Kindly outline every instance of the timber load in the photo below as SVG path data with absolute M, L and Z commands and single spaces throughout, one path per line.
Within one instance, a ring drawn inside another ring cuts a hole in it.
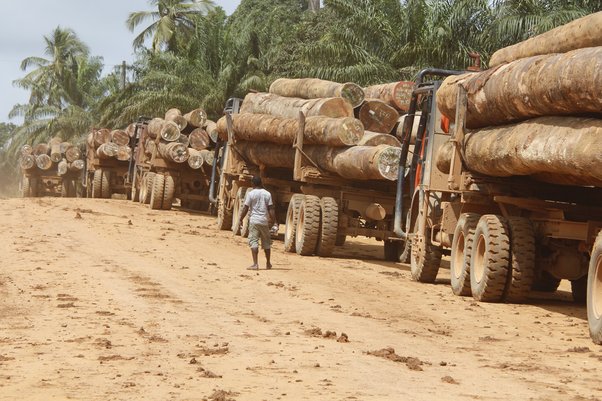
M 104 128 L 100 129 L 93 129 L 88 135 L 86 141 L 89 162 L 91 163 L 95 160 L 107 160 L 114 159 L 120 161 L 126 162 L 130 160 L 132 155 L 132 150 L 130 146 L 130 139 L 134 132 L 130 127 L 125 130 L 112 130 Z M 67 154 L 67 160 L 74 157 Z
M 455 120 L 459 85 L 466 89 L 467 97 L 466 124 L 467 134 L 457 148 L 450 143 L 441 148 L 437 156 L 437 168 L 445 173 L 449 172 L 452 154 L 458 151 L 464 165 L 471 171 L 494 177 L 529 176 L 537 180 L 562 185 L 589 186 L 602 187 L 602 73 L 602 47 L 579 48 L 581 44 L 576 43 L 577 50 L 568 49 L 567 53 L 532 56 L 508 62 L 486 71 L 449 77 L 443 83 L 437 94 L 438 107 L 451 121 Z M 573 37 L 588 38 L 595 29 L 601 29 L 602 13 L 597 13 L 510 47 L 512 54 L 531 54 L 514 51 L 530 48 L 533 43 L 550 43 L 555 39 L 560 42 Z M 591 20 L 598 21 L 596 28 L 582 23 Z
M 408 112 L 414 85 L 414 83 L 409 81 L 399 81 L 401 82 L 396 82 L 378 85 L 375 85 L 364 88 L 365 97 L 369 99 L 377 99 L 382 101 L 401 112 Z
M 275 80 L 270 86 L 269 91 L 270 93 L 286 97 L 309 99 L 328 98 L 340 97 L 348 101 L 353 108 L 360 106 L 364 100 L 364 92 L 362 88 L 354 83 L 338 83 L 314 78 L 292 79 L 281 78 Z
M 22 146 L 19 153 L 19 165 L 24 173 L 33 174 L 42 172 L 45 174 L 53 174 L 61 176 L 65 175 L 69 171 L 81 171 L 83 168 L 82 152 L 78 147 L 68 142 L 63 141 L 60 137 L 54 137 L 47 143 L 39 143 L 33 146 L 28 144 Z

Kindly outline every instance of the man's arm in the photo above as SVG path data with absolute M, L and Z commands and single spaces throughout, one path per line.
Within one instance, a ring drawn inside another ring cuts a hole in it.
M 275 225 L 276 221 L 275 209 L 273 205 L 270 205 L 269 207 L 268 205 L 269 222 L 269 226 Z

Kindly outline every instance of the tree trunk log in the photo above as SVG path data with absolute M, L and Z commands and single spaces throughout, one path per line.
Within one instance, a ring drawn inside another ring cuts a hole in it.
M 416 112 L 413 123 L 413 126 L 411 131 L 411 135 L 410 144 L 415 144 L 415 142 L 417 135 L 419 125 L 421 116 L 421 112 Z M 406 118 L 408 118 L 407 114 L 400 117 L 395 134 L 398 139 L 403 140 L 403 127 L 405 123 Z
M 210 138 L 208 133 L 202 128 L 197 128 L 191 132 L 189 136 L 189 146 L 195 150 L 200 151 L 206 149 L 210 146 L 211 142 L 211 138 Z
M 400 141 L 393 135 L 389 134 L 385 134 L 368 131 L 366 131 L 363 136 L 361 140 L 356 145 L 363 146 L 371 146 L 386 145 L 396 147 L 401 147 Z
M 364 97 L 364 92 L 361 87 L 353 83 L 346 83 L 342 84 L 334 82 L 314 78 L 292 79 L 281 78 L 274 81 L 269 88 L 270 93 L 285 97 L 308 99 L 330 98 L 339 97 L 346 99 L 354 108 L 362 104 Z
M 58 143 L 54 142 L 56 143 L 52 143 L 50 153 L 50 157 L 52 161 L 56 163 L 60 162 L 62 158 L 62 154 L 60 148 L 60 142 Z
M 363 104 L 359 110 L 358 117 L 366 130 L 381 133 L 391 133 L 393 130 L 399 118 L 399 113 L 392 107 L 380 100 L 376 99 L 368 99 Z
M 214 151 L 212 150 L 202 150 L 201 153 L 203 157 L 204 161 L 206 165 L 212 166 L 215 158 L 214 155 Z
M 119 151 L 119 146 L 114 143 L 111 142 L 100 145 L 96 151 L 96 153 L 99 159 L 108 159 L 116 157 Z
M 120 146 L 124 146 L 129 145 L 130 137 L 126 131 L 120 130 L 113 130 L 111 133 L 111 141 L 116 144 Z
M 182 116 L 182 114 L 180 110 L 176 108 L 171 108 L 165 113 L 165 117 L 164 119 L 169 121 L 170 120 L 175 117 Z
M 58 163 L 57 167 L 57 171 L 59 176 L 62 176 L 66 174 L 68 170 L 68 164 L 66 160 L 67 159 L 63 159 Z
M 50 150 L 48 144 L 44 143 L 39 143 L 33 147 L 33 153 L 36 157 L 37 156 L 44 154 L 48 154 Z
M 76 160 L 72 162 L 70 162 L 68 167 L 70 171 L 74 172 L 83 170 L 84 166 L 84 161 L 82 160 Z
M 188 164 L 191 168 L 196 170 L 201 168 L 203 166 L 204 162 L 204 158 L 202 153 L 198 150 L 191 148 L 187 151 L 189 151 L 189 156 L 188 161 L 187 159 Z
M 129 161 L 132 155 L 132 151 L 130 147 L 126 145 L 124 146 L 119 146 L 118 151 L 116 155 L 116 159 L 120 161 Z
M 337 174 L 344 178 L 358 180 L 384 179 L 393 180 L 397 179 L 397 172 L 400 154 L 400 149 L 387 146 L 372 147 L 368 146 L 355 146 L 347 148 L 331 148 L 323 146 L 306 146 L 303 151 L 323 170 Z M 238 142 L 236 148 L 248 161 L 259 166 L 294 168 L 295 151 L 291 146 L 268 143 L 246 142 Z
M 184 134 L 181 134 L 179 138 L 178 137 L 177 142 L 182 144 L 186 146 L 187 147 L 189 147 L 190 143 L 189 136 Z
M 592 113 L 600 113 L 602 107 L 602 47 L 576 50 L 568 53 L 533 57 L 519 60 L 509 64 L 482 72 L 448 77 L 437 92 L 437 101 L 440 111 L 454 122 L 457 97 L 457 84 L 464 86 L 468 93 L 468 101 L 467 128 L 476 128 L 503 124 L 535 117 L 549 115 L 564 115 Z
M 28 155 L 32 155 L 33 153 L 33 149 L 31 145 L 27 144 L 26 144 L 22 146 L 20 150 L 20 154 L 23 156 Z
M 599 12 L 583 17 L 517 44 L 496 51 L 492 56 L 489 63 L 490 67 L 494 67 L 523 58 L 546 54 L 563 53 L 582 48 L 602 46 L 602 12 Z
M 208 134 L 210 138 L 213 143 L 216 143 L 219 137 L 219 134 L 217 129 L 217 125 L 214 121 L 208 120 L 207 120 L 204 128 L 205 130 Z
M 365 98 L 378 99 L 386 103 L 390 106 L 400 111 L 407 112 L 411 99 L 414 83 L 409 81 L 402 81 L 385 84 L 371 86 L 364 88 Z
M 182 163 L 186 162 L 189 156 L 188 148 L 182 144 L 177 142 L 166 143 L 162 142 L 158 144 L 158 150 L 160 155 L 165 159 L 177 163 Z
M 41 154 L 36 157 L 36 164 L 40 170 L 48 170 L 52 167 L 53 163 L 49 156 L 46 154 Z
M 110 142 L 111 138 L 111 131 L 107 129 L 101 129 L 94 131 L 93 135 L 94 143 L 94 148 L 96 148 L 102 145 L 103 144 Z
M 294 143 L 300 128 L 298 119 L 290 119 L 262 114 L 239 113 L 232 115 L 234 133 L 237 139 L 254 142 L 267 142 L 290 145 Z M 304 144 L 319 144 L 337 147 L 356 145 L 365 132 L 360 121 L 354 118 L 307 117 L 305 123 Z M 222 117 L 218 122 L 218 131 L 221 139 L 228 140 L 226 117 Z
M 193 110 L 188 113 L 184 115 L 184 117 L 190 126 L 197 128 L 201 127 L 205 124 L 207 119 L 207 115 L 204 109 L 200 108 Z
M 62 154 L 65 154 L 66 150 L 73 145 L 69 142 L 62 142 L 60 145 L 60 150 Z
M 36 157 L 33 155 L 22 155 L 19 161 L 19 162 L 21 169 L 25 170 L 29 170 L 36 166 Z
M 468 169 L 485 175 L 501 177 L 530 175 L 539 180 L 559 184 L 593 186 L 602 187 L 602 120 L 590 118 L 564 117 L 541 117 L 523 123 L 477 130 L 466 135 L 463 145 L 463 159 Z M 437 167 L 444 172 L 448 172 L 453 149 L 447 144 L 447 148 L 443 148 L 437 158 Z
M 245 96 L 240 112 L 244 113 L 269 114 L 276 116 L 295 119 L 299 117 L 299 112 L 303 112 L 307 117 L 312 116 L 324 116 L 336 118 L 341 117 L 353 117 L 353 107 L 345 100 L 341 98 L 306 99 L 282 97 L 274 94 L 266 93 L 250 93 Z
M 81 152 L 79 148 L 79 147 L 71 145 L 71 146 L 66 149 L 64 153 L 65 153 L 65 158 L 66 158 L 68 162 L 73 162 L 81 158 Z
M 149 137 L 155 139 L 159 136 L 161 135 L 161 131 L 163 126 L 164 120 L 160 118 L 154 118 L 148 123 L 147 128 L 147 132 Z

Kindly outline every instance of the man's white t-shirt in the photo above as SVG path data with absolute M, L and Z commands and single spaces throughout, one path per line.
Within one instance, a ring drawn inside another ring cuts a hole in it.
M 246 193 L 244 205 L 249 208 L 249 223 L 259 225 L 269 225 L 269 215 L 268 208 L 273 205 L 271 194 L 266 190 L 262 188 L 255 188 Z

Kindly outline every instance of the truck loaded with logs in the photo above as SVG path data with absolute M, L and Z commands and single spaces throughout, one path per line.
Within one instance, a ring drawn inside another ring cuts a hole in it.
M 132 200 L 149 205 L 153 209 L 169 210 L 176 199 L 180 201 L 181 207 L 208 212 L 209 206 L 208 192 L 209 188 L 209 178 L 214 157 L 213 148 L 217 138 L 216 124 L 208 119 L 204 110 L 199 108 L 183 115 L 177 108 L 166 111 L 165 118 L 155 118 L 135 124 L 137 146 L 135 151 L 133 173 Z
M 86 142 L 86 176 L 84 182 L 88 198 L 110 198 L 117 193 L 126 199 L 130 194 L 131 182 L 128 175 L 128 168 L 132 155 L 134 131 L 134 125 L 129 125 L 126 130 L 94 129 L 88 134 Z
M 394 236 L 393 219 L 397 173 L 401 148 L 395 132 L 401 112 L 408 106 L 408 83 L 397 83 L 364 89 L 352 83 L 341 84 L 317 79 L 279 79 L 273 82 L 268 93 L 248 93 L 240 107 L 240 99 L 231 99 L 226 108 L 226 115 L 216 123 L 220 141 L 213 177 L 219 176 L 219 184 L 210 195 L 217 208 L 219 228 L 244 235 L 248 233 L 246 220 L 241 226 L 238 217 L 253 175 L 260 175 L 266 189 L 272 193 L 278 222 L 284 223 L 284 244 L 286 251 L 307 255 L 329 256 L 336 245 L 343 245 L 347 236 L 364 236 L 384 241 L 385 258 L 396 261 L 403 257 L 405 243 Z M 381 98 L 365 99 L 366 92 Z
M 400 180 L 407 174 L 412 178 L 408 194 L 406 186 L 398 186 L 394 232 L 411 243 L 411 277 L 420 282 L 435 282 L 443 251 L 451 250 L 451 286 L 454 294 L 486 302 L 523 302 L 532 290 L 555 291 L 561 280 L 570 280 L 574 301 L 586 303 L 591 338 L 598 344 L 602 343 L 602 111 L 602 13 L 596 13 L 495 53 L 490 70 L 468 73 L 426 70 L 420 74 L 413 93 L 405 127 L 402 131 L 402 149 L 398 174 Z M 415 144 L 417 151 L 410 157 L 410 127 L 418 109 L 422 111 Z M 425 78 L 434 75 L 449 76 L 443 81 L 427 82 Z
M 77 196 L 77 184 L 84 168 L 84 164 L 80 148 L 57 137 L 53 137 L 48 143 L 39 143 L 33 146 L 29 145 L 21 146 L 19 162 L 22 173 L 20 186 L 22 197 L 56 196 L 73 197 Z

